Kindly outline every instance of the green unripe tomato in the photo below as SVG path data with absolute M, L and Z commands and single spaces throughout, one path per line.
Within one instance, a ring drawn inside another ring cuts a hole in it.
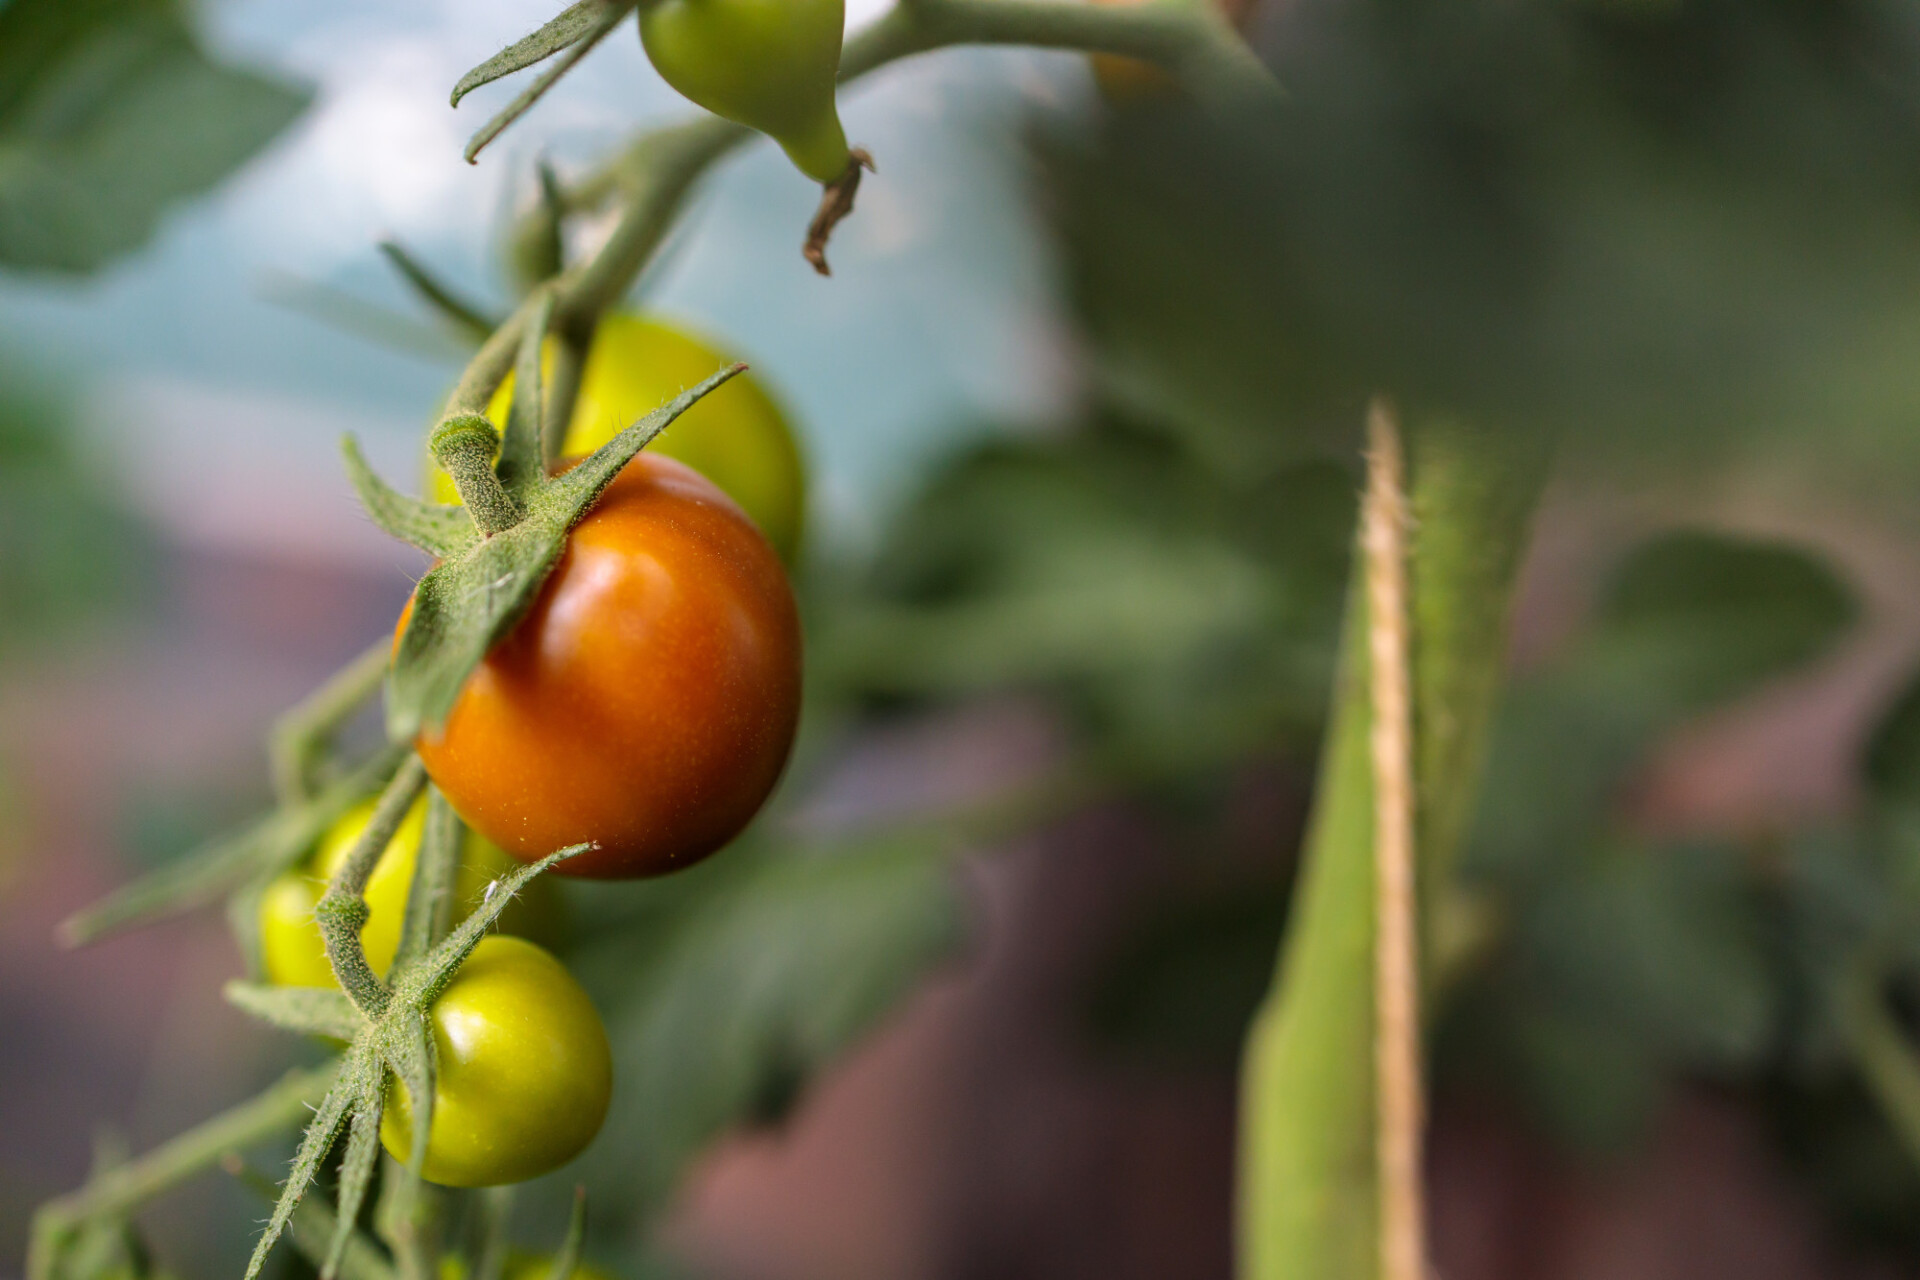
M 370 800 L 348 811 L 327 833 L 306 865 L 281 875 L 269 886 L 260 903 L 261 957 L 268 982 L 283 986 L 337 987 L 314 912 L 329 880 L 346 861 L 374 813 L 375 802 Z M 362 892 L 370 913 L 360 935 L 372 971 L 383 978 L 397 949 L 406 906 L 424 830 L 426 802 L 423 796 L 406 815 Z M 519 868 L 519 862 L 469 829 L 465 835 L 455 893 L 453 919 L 457 924 L 478 904 L 489 883 Z M 537 880 L 503 913 L 499 927 L 512 932 L 539 932 L 559 908 L 551 887 Z
M 551 1280 L 554 1257 L 517 1250 L 509 1250 L 503 1271 L 503 1280 Z M 466 1263 L 457 1257 L 447 1256 L 440 1263 L 440 1280 L 465 1280 L 469 1273 Z M 571 1280 L 614 1280 L 612 1274 L 582 1261 L 573 1272 Z
M 803 173 L 823 185 L 843 177 L 850 162 L 849 146 L 837 114 L 834 95 L 845 21 L 844 0 L 663 0 L 641 10 L 639 26 L 645 53 L 664 80 L 691 101 L 715 114 L 760 131 L 775 140 Z
M 437 1081 L 423 1173 L 427 1180 L 447 1186 L 489 1186 L 524 1181 L 555 1169 L 577 1157 L 599 1131 L 611 1098 L 611 1053 L 604 1027 L 586 992 L 555 957 L 530 942 L 503 935 L 484 937 L 428 1013 L 437 1052 Z M 390 1078 L 380 1135 L 388 1152 L 404 1163 L 411 1149 L 412 1103 L 403 1085 Z
M 728 382 L 687 411 L 647 447 L 649 452 L 675 458 L 703 474 L 744 509 L 788 564 L 793 563 L 802 540 L 806 510 L 806 469 L 788 416 L 751 371 Z M 596 328 L 561 453 L 566 456 L 586 455 L 675 396 L 735 359 L 679 328 L 650 317 L 618 312 L 606 315 Z M 456 505 L 460 498 L 448 474 L 432 465 L 429 480 L 431 498 Z M 493 397 L 487 415 L 504 428 L 514 383 L 511 373 Z

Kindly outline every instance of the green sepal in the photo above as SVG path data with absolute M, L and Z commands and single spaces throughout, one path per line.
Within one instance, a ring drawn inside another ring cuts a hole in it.
M 346 1151 L 342 1159 L 338 1181 L 337 1220 L 320 1267 L 322 1280 L 336 1280 L 355 1234 L 355 1225 L 366 1197 L 380 1152 L 379 1136 L 384 1104 L 384 1071 L 373 1071 L 362 1081 L 360 1097 L 356 1100 L 350 1125 Z
M 584 1245 L 587 1223 L 587 1197 L 584 1185 L 576 1185 L 567 1232 L 560 1249 L 555 1256 L 548 1280 L 571 1280 L 579 1266 Z
M 355 438 L 350 435 L 343 439 L 342 448 L 350 479 L 370 518 L 385 532 L 445 561 L 462 554 L 480 537 L 461 508 L 430 503 L 401 493 L 388 486 L 368 465 Z
M 446 988 L 463 962 L 521 889 L 544 871 L 594 846 L 583 842 L 560 850 L 534 863 L 523 866 L 489 885 L 482 903 L 417 964 L 395 972 L 391 983 L 396 1003 L 426 1007 Z
M 534 32 L 510 45 L 463 75 L 451 91 L 450 105 L 457 108 L 463 97 L 472 90 L 531 66 L 584 39 L 607 17 L 608 11 L 622 12 L 634 6 L 622 0 L 579 0 Z
M 515 385 L 495 472 L 511 498 L 523 504 L 530 503 L 545 480 L 545 451 L 542 422 L 543 383 L 542 350 L 553 316 L 555 301 L 552 291 L 544 291 L 523 332 L 516 360 Z M 554 430 L 565 431 L 556 424 Z
M 300 1253 L 316 1268 L 321 1267 L 339 1226 L 339 1216 L 322 1199 L 303 1200 L 292 1215 L 287 1233 Z M 348 1243 L 340 1262 L 338 1273 L 342 1280 L 397 1280 L 396 1273 L 379 1248 L 364 1232 L 355 1229 L 348 1232 Z M 279 1190 L 269 1177 L 236 1158 L 228 1162 L 228 1170 L 240 1183 L 272 1202 Z
M 464 158 L 471 164 L 482 149 L 529 109 L 616 26 L 635 5 L 631 0 L 600 0 L 593 14 L 581 14 L 579 30 L 571 32 L 565 42 L 552 44 L 546 50 L 519 63 L 523 67 L 561 50 L 566 50 L 562 58 L 473 135 L 464 151 Z M 540 40 L 540 32 L 519 43 L 527 46 L 530 54 L 541 45 L 527 43 Z M 462 84 L 488 68 L 494 59 L 463 76 Z M 570 8 L 541 32 L 548 31 L 575 11 Z M 502 70 L 486 77 L 492 79 L 509 72 Z M 465 90 L 455 88 L 455 103 Z M 512 52 L 511 48 L 498 57 Z
M 454 329 L 476 343 L 484 342 L 501 323 L 500 318 L 487 315 L 480 307 L 464 299 L 436 276 L 397 241 L 389 240 L 380 243 L 379 250 L 399 273 L 416 295 Z
M 343 1041 L 352 1041 L 366 1025 L 366 1020 L 345 994 L 330 988 L 304 987 L 282 987 L 250 982 L 230 981 L 223 987 L 223 995 L 230 1004 L 256 1018 L 280 1029 L 305 1034 L 320 1035 Z
M 118 889 L 103 900 L 61 923 L 59 938 L 67 946 L 85 945 L 115 931 L 210 903 L 250 879 L 275 875 L 297 862 L 345 812 L 368 795 L 378 791 L 397 768 L 404 749 L 390 746 L 308 802 L 285 806 L 255 821 L 239 834 L 216 841 L 197 852 Z
M 388 678 L 387 729 L 392 740 L 405 741 L 442 725 L 471 672 L 520 619 L 563 552 L 567 534 L 619 472 L 654 437 L 703 396 L 746 368 L 738 364 L 720 371 L 629 427 L 564 475 L 534 488 L 525 498 L 526 516 L 517 524 L 482 540 L 471 534 L 465 553 L 448 557 L 422 578 Z
M 345 1055 L 337 1082 L 320 1104 L 304 1133 L 285 1184 L 246 1268 L 245 1280 L 256 1280 L 274 1244 L 288 1226 L 339 1133 L 346 1124 L 355 1099 L 360 1098 L 364 1076 L 380 1069 L 376 1056 L 364 1037 Z
M 420 1194 L 426 1152 L 429 1144 L 435 1100 L 436 1064 L 433 1044 L 425 1013 L 404 1014 L 388 1019 L 379 1034 L 384 1059 L 406 1091 L 410 1104 L 409 1149 L 395 1197 L 403 1217 L 409 1217 Z M 430 1005 L 429 1001 L 421 1003 L 422 1010 Z

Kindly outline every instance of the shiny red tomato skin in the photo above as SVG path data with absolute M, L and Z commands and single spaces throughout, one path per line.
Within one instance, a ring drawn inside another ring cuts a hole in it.
M 626 467 L 572 532 L 566 550 L 528 613 L 470 677 L 439 735 L 423 735 L 415 743 L 430 775 L 472 827 L 527 862 L 571 844 L 592 841 L 597 847 L 558 865 L 557 873 L 588 878 L 643 878 L 689 866 L 732 840 L 760 808 L 782 772 L 796 730 L 801 690 L 801 636 L 796 606 L 779 557 L 749 518 L 710 481 L 672 458 L 641 453 Z

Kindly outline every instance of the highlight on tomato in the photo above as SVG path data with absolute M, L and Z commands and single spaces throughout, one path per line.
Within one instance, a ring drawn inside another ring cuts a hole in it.
M 703 474 L 745 510 L 788 564 L 794 563 L 803 539 L 806 514 L 806 467 L 788 414 L 751 370 L 701 400 L 647 446 L 647 452 L 675 458 Z M 561 453 L 580 457 L 602 446 L 620 431 L 736 359 L 686 329 L 651 316 L 619 311 L 604 316 L 595 331 Z M 460 498 L 449 475 L 430 463 L 429 493 L 438 502 L 457 505 Z M 511 373 L 493 397 L 487 413 L 497 426 L 504 427 L 514 383 Z
M 603 1023 L 585 991 L 561 963 L 545 950 L 520 938 L 492 934 L 481 941 L 428 1011 L 437 1055 L 437 1073 L 423 1177 L 438 1184 L 463 1187 L 499 1185 L 527 1180 L 569 1163 L 593 1140 L 605 1118 L 612 1087 L 611 1053 Z M 411 1152 L 412 1106 L 404 1085 L 391 1077 L 380 1133 L 384 1147 L 403 1162 Z
M 373 815 L 376 802 L 370 799 L 348 811 L 329 829 L 308 861 L 274 879 L 259 904 L 261 959 L 267 981 L 280 986 L 337 987 L 314 912 L 328 882 L 349 857 Z M 396 951 L 424 830 L 426 801 L 423 795 L 406 814 L 362 893 L 370 912 L 360 938 L 374 974 L 384 977 Z M 465 833 L 454 893 L 453 923 L 459 923 L 480 903 L 489 883 L 517 868 L 516 862 L 494 844 L 470 830 Z M 552 888 L 535 879 L 502 914 L 498 927 L 507 932 L 540 935 L 551 926 L 559 905 Z
M 728 843 L 758 811 L 782 773 L 797 727 L 801 686 L 801 636 L 797 609 L 781 561 L 755 524 L 713 483 L 683 464 L 648 450 L 629 462 L 570 534 L 565 551 L 524 617 L 472 672 L 440 731 L 421 734 L 415 745 L 429 774 L 465 820 L 501 847 L 528 862 L 580 841 L 596 846 L 558 865 L 554 873 L 603 879 L 657 875 L 690 865 Z

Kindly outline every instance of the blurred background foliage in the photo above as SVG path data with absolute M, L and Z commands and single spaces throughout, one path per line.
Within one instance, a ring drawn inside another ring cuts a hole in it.
M 1261 15 L 1256 35 L 1290 91 L 1278 115 L 1222 121 L 1161 97 L 1032 125 L 1034 184 L 1053 231 L 1089 387 L 1073 421 L 1044 434 L 981 425 L 881 521 L 869 554 L 829 545 L 801 573 L 811 675 L 807 736 L 780 803 L 727 855 L 661 882 L 575 893 L 572 962 L 608 1016 L 620 1083 L 606 1132 L 582 1163 L 525 1197 L 525 1222 L 554 1225 L 575 1177 L 592 1187 L 596 1257 L 665 1269 L 655 1230 L 693 1161 L 727 1130 L 780 1124 L 821 1074 L 945 963 L 964 962 L 972 917 L 960 859 L 1093 804 L 1116 809 L 1179 852 L 1181 872 L 1139 909 L 1085 988 L 1079 1034 L 1093 1051 L 1185 1070 L 1227 1072 L 1274 963 L 1296 830 L 1230 836 L 1238 785 L 1251 771 L 1305 792 L 1328 699 L 1352 541 L 1359 406 L 1380 386 L 1420 408 L 1556 439 L 1569 491 L 1624 485 L 1698 495 L 1731 469 L 1785 470 L 1809 497 L 1864 502 L 1911 535 L 1920 419 L 1920 14 L 1892 0 L 1297 1 Z M 1885 709 L 1861 762 L 1857 808 L 1791 827 L 1673 838 L 1637 820 L 1635 792 L 1660 749 L 1685 725 L 1829 660 L 1862 623 L 1857 586 L 1808 546 L 1667 526 L 1609 557 L 1592 608 L 1509 688 L 1458 887 L 1473 935 L 1435 992 L 1439 1092 L 1492 1098 L 1581 1160 L 1628 1160 L 1677 1089 L 1708 1086 L 1753 1107 L 1834 1225 L 1920 1266 L 1920 1131 L 1901 1125 L 1900 1069 L 1873 1066 L 1857 998 L 1863 982 L 1904 1032 L 1920 1022 L 1920 684 Z M 287 126 L 303 93 L 207 56 L 178 8 L 142 0 L 15 0 L 0 6 L 0 265 L 83 273 L 142 243 L 169 204 L 207 188 Z M 9 396 L 0 418 L 0 650 L 123 594 L 141 576 L 139 540 L 72 442 L 52 390 Z M 913 812 L 809 822 L 807 804 L 866 734 L 1010 698 L 1060 726 L 1058 746 L 1016 784 Z

